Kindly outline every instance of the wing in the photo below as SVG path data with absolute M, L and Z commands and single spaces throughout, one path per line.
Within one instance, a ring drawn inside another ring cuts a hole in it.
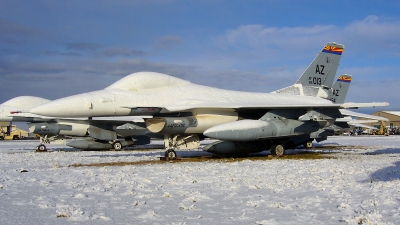
M 160 107 L 161 106 L 147 107 L 141 107 L 129 106 L 125 105 L 119 107 L 124 108 L 128 108 L 143 113 L 143 111 L 149 111 L 153 109 L 158 109 L 158 113 L 183 112 L 188 111 L 196 109 L 234 109 L 232 110 L 241 109 L 247 109 L 251 110 L 256 109 L 263 109 L 267 110 L 272 109 L 302 109 L 325 108 L 353 109 L 368 107 L 372 107 L 389 106 L 389 103 L 385 102 L 359 103 L 332 104 L 328 102 L 323 104 L 315 104 L 311 103 L 305 104 L 287 104 L 283 103 L 271 104 L 242 104 L 231 104 L 227 103 L 215 104 L 203 104 L 199 103 L 193 104 L 189 102 L 187 104 L 171 105 Z
M 383 121 L 390 121 L 387 118 L 383 117 L 375 116 L 367 114 L 359 113 L 348 110 L 342 109 L 340 109 L 340 111 L 343 115 L 357 117 L 365 118 L 367 119 L 374 120 L 374 122 Z M 368 123 L 370 122 L 366 122 L 364 123 Z M 361 119 L 360 121 L 362 121 Z
M 355 121 L 349 122 L 349 125 L 356 127 L 361 127 L 369 129 L 378 130 L 379 130 L 378 128 L 370 126 L 363 124 L 361 123 L 363 122 L 358 120 L 357 122 Z M 360 123 L 357 123 L 358 122 Z

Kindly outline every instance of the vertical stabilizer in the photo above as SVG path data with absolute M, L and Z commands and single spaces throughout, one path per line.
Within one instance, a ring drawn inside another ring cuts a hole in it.
M 329 94 L 329 98 L 332 102 L 337 103 L 344 103 L 345 101 L 346 96 L 349 89 L 350 83 L 352 79 L 352 75 L 342 74 L 333 85 L 331 90 Z
M 294 85 L 275 91 L 275 93 L 289 94 L 296 95 L 317 96 L 325 98 L 328 97 L 328 93 L 323 89 L 327 89 L 331 88 L 338 68 L 340 59 L 344 49 L 344 45 L 333 42 L 330 42 L 325 45 L 323 49 L 319 52 L 317 56 Z
M 310 86 L 315 87 L 324 86 L 331 87 L 334 81 L 335 76 L 338 68 L 340 59 L 344 49 L 344 45 L 338 44 L 334 42 L 330 42 L 332 43 L 327 43 L 320 53 L 317 56 L 311 64 L 302 75 L 296 83 L 297 84 L 301 84 L 304 86 Z

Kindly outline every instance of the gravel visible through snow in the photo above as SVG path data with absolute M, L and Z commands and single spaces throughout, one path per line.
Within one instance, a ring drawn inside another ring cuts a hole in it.
M 51 151 L 46 153 L 37 153 L 33 151 L 38 141 L 0 141 L 0 224 L 300 224 L 400 224 L 400 136 L 361 136 L 357 137 L 332 137 L 321 143 L 314 143 L 316 148 L 307 151 L 308 154 L 323 155 L 323 157 L 291 157 L 304 154 L 304 149 L 287 150 L 288 157 L 274 158 L 268 157 L 269 152 L 251 154 L 249 158 L 214 157 L 200 149 L 176 152 L 185 159 L 161 163 L 159 158 L 165 151 L 159 148 L 163 143 L 155 141 L 149 148 L 145 146 L 127 149 L 126 151 L 81 151 L 61 145 L 48 145 Z M 199 157 L 204 160 L 186 160 Z

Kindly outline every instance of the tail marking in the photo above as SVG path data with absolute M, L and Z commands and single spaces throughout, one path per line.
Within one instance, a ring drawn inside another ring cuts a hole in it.
M 323 48 L 322 52 L 334 54 L 338 55 L 342 55 L 343 49 L 344 48 L 333 46 L 327 45 Z
M 337 81 L 341 82 L 345 82 L 350 83 L 352 79 L 352 77 L 350 76 L 345 75 L 341 75 L 341 77 L 340 75 Z

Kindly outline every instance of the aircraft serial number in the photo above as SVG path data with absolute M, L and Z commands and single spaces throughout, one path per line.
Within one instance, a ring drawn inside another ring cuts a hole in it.
M 309 77 L 309 84 L 314 84 L 321 85 L 322 83 L 322 79 L 321 78 L 313 77 Z

